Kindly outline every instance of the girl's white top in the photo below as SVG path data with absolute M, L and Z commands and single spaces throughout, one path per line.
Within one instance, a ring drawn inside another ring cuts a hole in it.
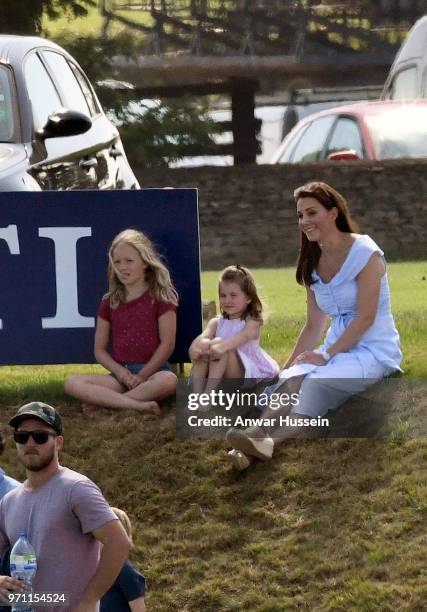
M 236 349 L 245 371 L 244 378 L 257 379 L 264 379 L 268 380 L 276 377 L 279 372 L 279 367 L 276 361 L 265 352 L 259 345 L 259 339 L 254 339 L 241 346 Z M 242 319 L 226 319 L 221 315 L 218 319 L 216 332 L 216 336 L 225 339 L 232 337 L 243 330 L 246 324 L 246 320 Z

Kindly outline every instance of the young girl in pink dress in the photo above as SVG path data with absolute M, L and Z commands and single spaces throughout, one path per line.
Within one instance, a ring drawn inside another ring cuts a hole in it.
M 261 301 L 258 295 L 254 278 L 247 268 L 238 265 L 227 267 L 221 274 L 219 281 L 219 296 L 221 315 L 213 318 L 209 321 L 204 332 L 194 340 L 189 349 L 189 353 L 192 364 L 192 378 L 194 391 L 200 393 L 215 389 L 222 378 L 237 379 L 271 380 L 279 373 L 279 366 L 259 345 L 261 327 L 263 323 Z
M 176 309 L 178 297 L 167 269 L 161 261 L 150 240 L 141 232 L 128 228 L 115 237 L 109 250 L 109 291 L 102 299 L 98 312 L 94 347 L 96 360 L 109 371 L 109 375 L 80 375 L 68 377 L 65 383 L 66 392 L 82 401 L 82 411 L 89 412 L 99 406 L 160 414 L 158 401 L 174 393 L 176 389 L 176 377 L 171 370 L 168 360 L 174 348 L 176 331 Z

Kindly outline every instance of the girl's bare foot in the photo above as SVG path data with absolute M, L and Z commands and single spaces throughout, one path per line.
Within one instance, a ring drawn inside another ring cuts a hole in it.
M 95 412 L 97 410 L 98 406 L 96 406 L 96 405 L 84 402 L 81 403 L 81 408 L 83 413 L 88 414 Z
M 142 402 L 139 403 L 141 403 L 141 407 L 136 409 L 137 411 L 145 413 L 150 413 L 155 415 L 159 417 L 161 416 L 161 409 L 159 405 L 156 401 L 146 401 Z

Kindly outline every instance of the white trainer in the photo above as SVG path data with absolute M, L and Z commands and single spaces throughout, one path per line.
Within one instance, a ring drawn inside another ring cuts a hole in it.
M 227 454 L 227 458 L 234 468 L 239 471 L 243 471 L 249 467 L 251 463 L 250 459 L 245 454 L 240 451 L 236 449 L 231 449 Z
M 232 429 L 227 433 L 226 438 L 229 443 L 236 449 L 247 455 L 253 456 L 262 460 L 268 460 L 272 458 L 274 447 L 274 441 L 270 436 L 266 436 L 263 438 L 252 438 L 243 430 Z

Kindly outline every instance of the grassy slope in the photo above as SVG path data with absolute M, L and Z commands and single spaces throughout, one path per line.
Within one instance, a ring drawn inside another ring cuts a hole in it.
M 111 503 L 128 510 L 136 526 L 136 547 L 132 558 L 148 577 L 147 603 L 152 611 L 226 611 L 283 612 L 288 610 L 353 611 L 423 610 L 427 596 L 425 561 L 425 522 L 427 515 L 425 472 L 427 460 L 427 439 L 395 435 L 389 441 L 355 440 L 292 441 L 277 449 L 274 462 L 260 464 L 243 474 L 234 473 L 226 463 L 223 442 L 176 441 L 173 410 L 169 407 L 163 420 L 104 412 L 87 417 L 63 397 L 61 386 L 67 367 L 48 368 L 1 368 L 3 411 L 5 421 L 13 412 L 12 406 L 32 398 L 49 399 L 60 404 L 66 427 L 66 445 L 61 462 L 95 479 Z M 394 307 L 400 325 L 409 376 L 426 375 L 426 318 L 424 312 L 427 263 L 390 264 L 390 274 Z M 271 315 L 265 330 L 265 343 L 277 358 L 284 358 L 299 329 L 292 319 L 303 320 L 305 295 L 293 282 L 293 271 L 285 270 L 254 271 L 269 305 Z M 22 478 L 24 473 L 14 462 L 14 452 L 10 444 L 1 464 L 9 474 Z M 203 274 L 203 297 L 215 298 L 217 273 Z M 427 403 L 420 390 L 416 399 L 421 414 Z

